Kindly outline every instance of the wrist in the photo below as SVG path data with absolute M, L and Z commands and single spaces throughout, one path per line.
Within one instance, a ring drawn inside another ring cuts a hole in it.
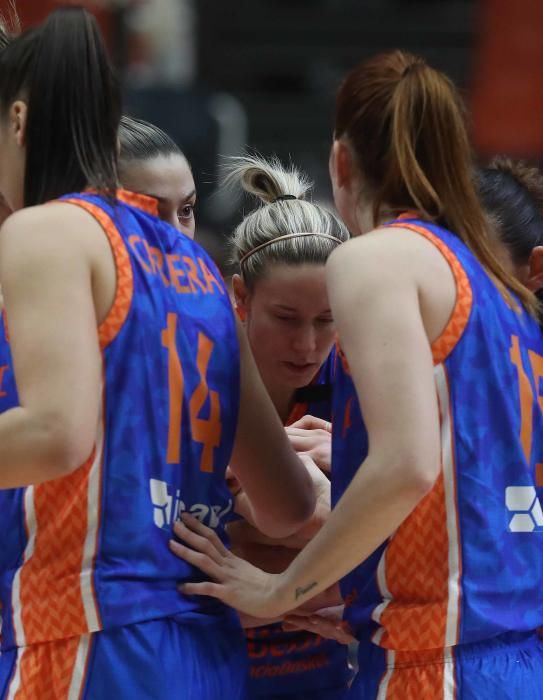
M 275 616 L 280 616 L 295 607 L 294 601 L 289 600 L 289 591 L 292 587 L 289 585 L 288 574 L 288 569 L 280 574 L 273 574 L 271 590 L 269 599 L 270 605 L 270 612 Z

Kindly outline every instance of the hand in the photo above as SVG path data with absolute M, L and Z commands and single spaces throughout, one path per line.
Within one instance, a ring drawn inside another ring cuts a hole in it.
M 199 569 L 213 581 L 182 584 L 179 588 L 181 592 L 187 595 L 203 595 L 213 597 L 236 609 L 255 617 L 274 618 L 283 614 L 289 606 L 281 599 L 280 590 L 281 574 L 267 574 L 228 551 L 215 532 L 187 513 L 182 513 L 182 521 L 177 521 L 174 526 L 175 535 L 185 544 L 170 540 L 170 548 L 174 554 Z
M 331 423 L 312 416 L 304 416 L 303 418 L 284 429 L 285 430 L 294 449 L 301 454 L 307 454 L 317 465 L 322 470 L 329 474 L 331 470 Z
M 242 545 L 249 543 L 276 547 L 278 546 L 293 549 L 302 549 L 307 543 L 319 530 L 326 520 L 330 512 L 331 495 L 330 488 L 330 483 L 328 479 L 307 454 L 298 454 L 299 458 L 303 462 L 310 474 L 316 497 L 316 505 L 313 515 L 299 531 L 285 538 L 278 539 L 269 537 L 259 532 L 254 526 L 254 518 L 251 504 L 243 491 L 238 492 L 235 498 L 235 512 L 243 517 L 245 523 L 237 522 L 229 524 L 228 532 L 233 544 Z
M 325 523 L 330 513 L 331 507 L 331 487 L 329 479 L 319 468 L 313 460 L 308 454 L 302 453 L 297 455 L 304 464 L 309 472 L 313 483 L 313 487 L 316 497 L 316 504 L 314 512 L 311 518 L 303 527 L 290 537 L 282 541 L 283 546 L 301 549 L 313 538 Z
M 327 639 L 331 639 L 343 644 L 349 644 L 355 641 L 347 623 L 342 619 L 344 606 L 335 606 L 335 607 L 324 609 L 314 613 L 310 613 L 304 614 L 301 610 L 286 616 L 282 626 L 285 631 L 290 631 L 307 630 Z

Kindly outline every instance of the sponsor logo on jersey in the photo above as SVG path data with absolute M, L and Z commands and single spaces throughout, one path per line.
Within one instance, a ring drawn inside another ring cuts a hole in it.
M 516 533 L 526 533 L 543 529 L 543 510 L 535 488 L 532 486 L 508 486 L 505 491 L 505 500 L 508 513 L 508 531 Z
M 222 505 L 198 504 L 186 504 L 181 498 L 180 490 L 163 481 L 155 479 L 150 479 L 150 495 L 153 507 L 153 516 L 155 525 L 159 528 L 170 530 L 175 521 L 179 520 L 182 512 L 189 512 L 207 526 L 216 529 L 227 514 L 232 510 L 233 504 L 232 498 Z

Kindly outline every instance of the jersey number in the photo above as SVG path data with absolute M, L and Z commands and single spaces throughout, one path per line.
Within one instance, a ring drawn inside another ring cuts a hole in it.
M 203 445 L 199 470 L 209 473 L 213 472 L 213 450 L 220 445 L 222 431 L 219 392 L 208 389 L 207 372 L 214 344 L 204 333 L 198 333 L 197 366 L 200 381 L 189 401 L 189 411 L 192 439 Z M 166 460 L 168 464 L 176 464 L 180 462 L 181 454 L 181 430 L 183 406 L 184 376 L 176 342 L 177 314 L 168 312 L 166 328 L 162 332 L 162 344 L 168 351 L 169 418 L 167 453 Z M 209 418 L 200 418 L 200 412 L 209 396 Z
M 520 350 L 519 339 L 516 335 L 511 337 L 512 342 L 510 350 L 510 358 L 517 371 L 519 390 L 521 422 L 520 439 L 523 451 L 527 464 L 531 465 L 531 460 L 533 433 L 533 406 L 535 399 L 534 390 L 524 367 Z M 543 377 L 543 357 L 529 349 L 528 355 L 536 387 L 539 387 L 540 381 Z M 539 483 L 543 477 L 543 464 L 536 464 L 537 485 L 543 485 Z M 543 398 L 537 391 L 537 399 L 539 407 L 543 412 Z

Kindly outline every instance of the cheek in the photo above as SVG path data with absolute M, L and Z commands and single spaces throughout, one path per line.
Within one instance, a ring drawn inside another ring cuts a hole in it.
M 190 239 L 194 239 L 195 233 L 195 223 L 194 219 L 188 224 L 181 224 L 181 229 L 184 234 Z
M 317 337 L 317 346 L 321 364 L 322 364 L 330 352 L 334 344 L 336 337 L 336 331 L 334 326 L 331 323 L 330 326 L 325 328 L 320 331 Z
M 272 364 L 279 359 L 284 348 L 288 346 L 288 340 L 285 333 L 273 319 L 269 318 L 259 318 L 249 317 L 247 325 L 247 331 L 249 339 L 253 352 L 259 363 Z
M 335 206 L 340 217 L 344 222 L 349 227 L 349 220 L 351 217 L 351 202 L 344 188 L 334 189 L 334 200 Z

